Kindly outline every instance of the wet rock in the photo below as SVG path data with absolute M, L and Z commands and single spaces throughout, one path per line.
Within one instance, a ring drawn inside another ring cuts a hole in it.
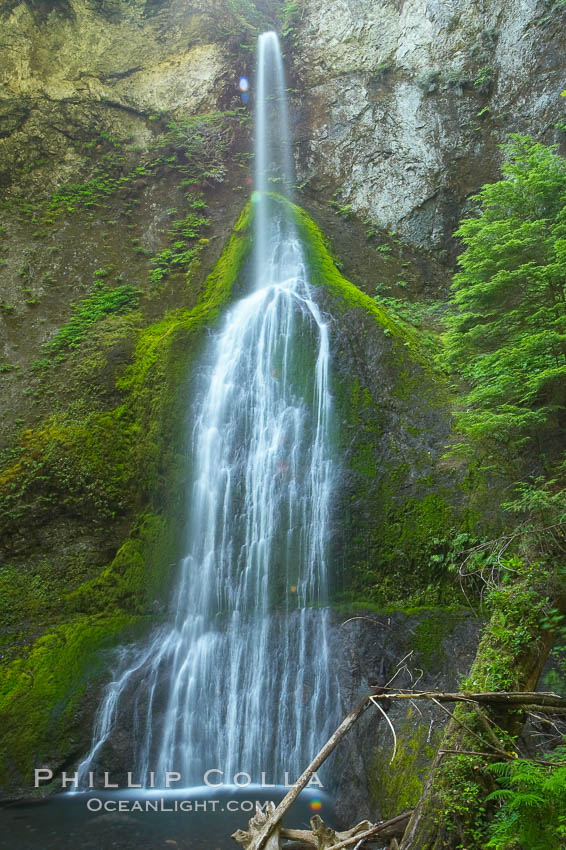
M 340 203 L 350 205 L 357 214 L 402 234 L 410 243 L 428 247 L 444 248 L 468 194 L 495 177 L 502 157 L 498 146 L 509 132 L 529 132 L 548 143 L 561 140 L 554 126 L 562 111 L 563 78 L 559 58 L 565 50 L 564 8 L 549 10 L 549 5 L 535 0 L 521 2 L 471 3 L 461 0 L 448 4 L 433 0 L 407 0 L 399 2 L 305 0 L 298 25 L 298 49 L 294 61 L 302 98 L 298 164 L 301 182 L 308 179 L 314 192 L 340 192 Z

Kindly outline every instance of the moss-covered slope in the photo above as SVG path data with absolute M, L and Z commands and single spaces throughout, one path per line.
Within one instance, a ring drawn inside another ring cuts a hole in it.
M 318 299 L 332 326 L 331 339 L 335 394 L 341 420 L 340 449 L 343 460 L 343 485 L 335 503 L 335 552 L 338 596 L 349 606 L 432 604 L 454 601 L 455 594 L 446 571 L 446 551 L 455 528 L 466 529 L 471 517 L 461 483 L 456 486 L 454 472 L 444 465 L 442 457 L 450 437 L 450 400 L 444 379 L 429 366 L 430 357 L 416 330 L 395 318 L 340 274 L 321 230 L 305 211 L 293 206 L 293 213 L 305 250 L 311 282 L 318 288 Z
M 3 740 L 0 774 L 5 784 L 29 786 L 34 765 L 45 763 L 59 765 L 83 750 L 90 734 L 89 692 L 94 693 L 103 667 L 99 650 L 151 625 L 161 614 L 169 586 L 170 567 L 178 558 L 179 527 L 183 510 L 183 436 L 190 362 L 202 342 L 202 330 L 214 323 L 241 270 L 249 249 L 247 207 L 236 225 L 232 237 L 208 279 L 202 296 L 194 308 L 173 311 L 151 326 L 134 329 L 136 340 L 131 363 L 116 382 L 117 404 L 110 409 L 90 410 L 87 397 L 46 420 L 39 428 L 25 432 L 15 461 L 0 472 L 1 522 L 5 540 L 17 540 L 37 532 L 39 556 L 48 557 L 50 546 L 41 546 L 41 533 L 56 536 L 65 527 L 97 526 L 112 537 L 119 537 L 119 529 L 129 528 L 124 541 L 109 564 L 100 571 L 80 563 L 74 551 L 57 561 L 54 551 L 42 570 L 20 561 L 17 544 L 7 550 L 13 554 L 1 573 L 3 641 L 8 662 L 1 677 L 0 706 Z
M 9 556 L 0 580 L 7 604 L 1 609 L 6 661 L 0 696 L 4 734 L 2 780 L 12 786 L 29 786 L 33 766 L 72 764 L 85 748 L 105 666 L 104 649 L 148 629 L 165 611 L 172 565 L 179 559 L 186 470 L 182 433 L 190 396 L 190 365 L 201 344 L 203 329 L 212 325 L 242 274 L 249 248 L 249 209 L 245 209 L 194 307 L 174 309 L 152 323 L 143 320 L 134 291 L 99 284 L 73 316 L 54 339 L 49 352 L 57 356 L 42 379 L 48 388 L 71 357 L 77 374 L 94 377 L 117 343 L 126 346 L 121 365 L 100 394 L 100 381 L 78 380 L 67 404 L 24 433 L 0 475 L 1 527 Z M 449 429 L 446 396 L 437 378 L 427 366 L 416 333 L 393 318 L 340 274 L 317 225 L 302 209 L 275 198 L 295 220 L 303 244 L 314 294 L 331 325 L 334 392 L 339 416 L 337 451 L 342 458 L 342 480 L 334 507 L 333 540 L 337 598 L 349 607 L 443 601 L 444 584 L 428 573 L 432 537 L 447 538 L 458 505 L 437 462 Z M 98 541 L 107 561 L 95 555 Z M 38 539 L 31 547 L 24 542 L 35 533 Z

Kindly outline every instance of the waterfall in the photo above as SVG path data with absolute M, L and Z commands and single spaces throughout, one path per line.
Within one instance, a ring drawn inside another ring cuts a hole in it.
M 187 519 L 187 553 L 180 564 L 170 621 L 144 645 L 122 649 L 114 678 L 107 689 L 96 719 L 92 749 L 79 768 L 79 787 L 100 762 L 118 726 L 129 729 L 133 738 L 134 764 L 128 768 L 143 785 L 163 783 L 166 771 L 180 771 L 185 785 L 200 785 L 209 769 L 220 770 L 228 783 L 241 771 L 258 782 L 262 774 L 275 785 L 296 778 L 334 728 L 338 706 L 338 688 L 329 655 L 328 554 L 331 498 L 338 481 L 333 455 L 333 403 L 329 387 L 329 329 L 313 298 L 302 248 L 286 206 L 269 195 L 270 188 L 287 195 L 293 182 L 283 66 L 277 35 L 268 32 L 259 38 L 256 106 L 255 257 L 247 294 L 229 309 L 203 355 L 192 418 L 191 451 L 192 486 Z

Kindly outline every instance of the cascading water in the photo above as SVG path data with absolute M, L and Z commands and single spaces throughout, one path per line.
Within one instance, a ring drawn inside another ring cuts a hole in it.
M 180 771 L 185 785 L 200 785 L 207 770 L 218 769 L 229 780 L 241 770 L 259 782 L 262 772 L 273 784 L 296 778 L 334 727 L 338 708 L 338 690 L 329 657 L 328 574 L 329 511 L 336 475 L 333 453 L 333 406 L 329 388 L 329 332 L 309 288 L 302 249 L 286 206 L 268 194 L 270 188 L 287 191 L 292 179 L 283 69 L 277 36 L 268 32 L 259 38 L 256 114 L 255 277 L 250 293 L 229 310 L 218 333 L 210 339 L 201 370 L 201 392 L 197 393 L 192 440 L 193 480 L 188 520 L 188 552 L 181 564 L 170 624 L 158 631 L 145 646 L 123 649 L 119 669 L 107 690 L 96 721 L 92 751 L 79 767 L 79 788 L 100 760 L 118 724 L 133 731 L 134 742 L 133 773 L 140 783 L 162 785 L 166 771 Z

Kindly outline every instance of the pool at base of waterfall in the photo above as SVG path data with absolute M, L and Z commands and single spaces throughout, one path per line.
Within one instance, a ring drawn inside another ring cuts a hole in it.
M 270 799 L 278 805 L 289 789 L 279 786 L 270 788 L 254 785 L 243 788 L 225 786 L 214 788 L 195 788 L 145 791 L 130 789 L 57 794 L 39 801 L 21 801 L 6 803 L 0 810 L 0 849 L 5 850 L 88 850 L 215 850 L 234 850 L 237 846 L 230 835 L 238 829 L 247 829 L 248 820 L 255 814 L 256 800 L 262 807 Z M 319 814 L 328 825 L 334 825 L 331 796 L 318 790 L 304 790 L 283 820 L 286 828 L 309 829 L 312 814 Z

